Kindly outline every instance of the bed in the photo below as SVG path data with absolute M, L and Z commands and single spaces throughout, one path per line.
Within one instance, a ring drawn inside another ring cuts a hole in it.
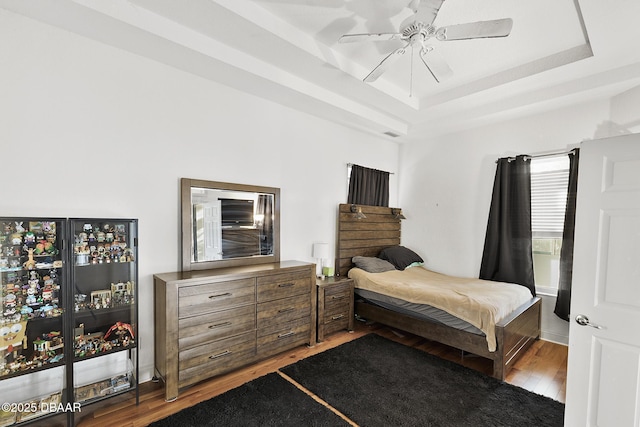
M 406 293 L 407 285 L 420 280 L 422 275 L 433 276 L 438 283 L 433 288 L 446 284 L 452 295 L 458 294 L 457 286 L 466 286 L 468 281 L 475 283 L 469 286 L 481 286 L 477 282 L 485 282 L 490 288 L 504 285 L 493 282 L 447 276 L 432 272 L 419 265 L 408 268 L 404 271 L 393 271 L 369 273 L 353 264 L 354 256 L 373 260 L 384 250 L 398 247 L 400 243 L 401 222 L 392 213 L 392 208 L 357 205 L 366 218 L 356 218 L 353 212 L 357 210 L 348 204 L 339 204 L 336 270 L 340 275 L 353 277 L 356 284 L 356 295 L 355 310 L 356 316 L 424 337 L 491 360 L 493 364 L 493 377 L 503 380 L 516 361 L 540 335 L 541 298 L 532 297 L 526 288 L 516 285 L 508 285 L 516 290 L 514 299 L 494 310 L 492 322 L 486 315 L 468 314 L 465 306 L 456 312 L 455 301 L 446 301 L 437 298 L 429 304 Z M 484 299 L 491 304 L 495 297 L 483 298 L 484 291 L 478 289 L 471 301 Z M 376 283 L 378 276 L 388 276 L 388 283 L 381 288 Z M 402 290 L 401 294 L 393 293 L 394 287 Z

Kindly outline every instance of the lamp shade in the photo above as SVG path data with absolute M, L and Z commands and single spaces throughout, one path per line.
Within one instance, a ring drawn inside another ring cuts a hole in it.
M 313 246 L 312 253 L 312 257 L 318 259 L 328 259 L 329 255 L 329 247 L 328 243 L 314 243 Z

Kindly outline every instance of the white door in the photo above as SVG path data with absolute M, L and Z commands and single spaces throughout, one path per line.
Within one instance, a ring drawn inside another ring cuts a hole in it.
M 640 134 L 583 142 L 580 153 L 570 329 L 565 422 L 566 427 L 580 427 L 591 426 L 640 427 Z M 581 315 L 582 325 L 575 319 Z
M 194 236 L 194 245 L 195 261 L 209 261 L 222 259 L 221 226 L 221 219 L 220 200 L 214 202 L 200 203 L 194 204 L 193 212 L 193 216 L 197 232 Z
M 222 249 L 221 216 L 220 201 L 218 200 L 217 202 L 204 204 L 203 226 L 204 234 L 205 246 L 204 248 L 206 260 L 217 260 L 222 259 Z

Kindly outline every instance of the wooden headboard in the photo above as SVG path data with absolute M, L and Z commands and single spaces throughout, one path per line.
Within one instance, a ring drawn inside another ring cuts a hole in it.
M 401 230 L 401 221 L 392 214 L 392 210 L 400 208 L 358 205 L 357 206 L 367 218 L 357 219 L 351 209 L 352 204 L 340 204 L 338 211 L 336 260 L 336 270 L 340 276 L 346 276 L 348 271 L 353 265 L 351 259 L 355 256 L 375 257 L 383 248 L 400 244 Z

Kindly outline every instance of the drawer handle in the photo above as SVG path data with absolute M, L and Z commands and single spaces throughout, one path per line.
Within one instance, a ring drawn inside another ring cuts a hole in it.
M 226 350 L 222 352 L 208 357 L 211 359 L 216 359 L 221 357 L 226 356 L 232 353 L 230 350 Z
M 294 286 L 294 283 L 282 283 L 277 286 L 281 288 L 290 287 Z
M 336 315 L 331 317 L 332 320 L 336 320 L 340 319 L 344 317 L 344 314 L 339 314 L 341 315 Z
M 343 299 L 347 296 L 345 295 L 339 295 L 337 296 L 336 295 L 332 296 L 333 301 L 334 300 Z
M 214 295 L 211 295 L 207 298 L 212 299 L 219 298 L 223 297 L 230 296 L 233 294 L 228 292 L 226 293 Z
M 288 312 L 295 310 L 295 307 L 291 307 L 287 308 L 278 310 L 278 314 L 280 314 Z
M 280 334 L 278 335 L 278 339 L 288 337 L 293 335 L 296 333 L 293 331 L 288 331 L 290 332 Z
M 231 322 L 227 321 L 222 323 L 210 325 L 208 328 L 210 329 L 214 329 L 220 327 L 228 326 L 232 324 Z

